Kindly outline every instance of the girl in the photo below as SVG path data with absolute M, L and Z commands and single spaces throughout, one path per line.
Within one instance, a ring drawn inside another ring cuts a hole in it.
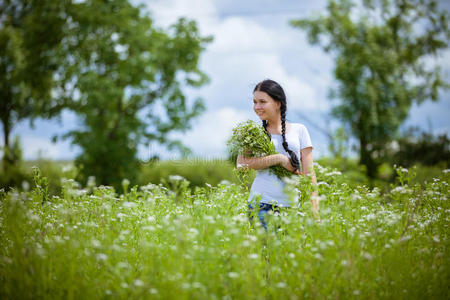
M 283 192 L 284 182 L 279 179 L 273 174 L 269 172 L 268 167 L 279 164 L 293 173 L 306 175 L 311 173 L 312 184 L 316 185 L 317 183 L 313 170 L 312 144 L 308 131 L 305 126 L 299 123 L 287 123 L 285 119 L 286 113 L 286 97 L 282 88 L 277 82 L 267 79 L 257 84 L 253 92 L 254 111 L 262 121 L 262 125 L 274 144 L 278 154 L 270 155 L 263 157 L 247 157 L 239 155 L 237 159 L 237 167 L 248 167 L 258 171 L 251 188 L 249 198 L 249 212 L 251 213 L 255 206 L 255 197 L 261 196 L 258 212 L 259 220 L 267 231 L 267 224 L 265 218 L 267 212 L 271 210 L 278 211 L 278 207 L 289 207 L 289 202 L 286 195 Z M 319 207 L 318 198 L 314 191 L 312 197 L 313 211 L 318 214 Z M 302 173 L 300 173 L 300 160 L 302 165 Z

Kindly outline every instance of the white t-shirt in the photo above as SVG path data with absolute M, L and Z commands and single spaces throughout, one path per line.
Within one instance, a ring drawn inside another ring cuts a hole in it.
M 254 207 L 253 197 L 261 194 L 261 203 L 267 203 L 274 204 L 278 206 L 289 207 L 290 205 L 289 201 L 283 190 L 285 183 L 275 175 L 267 169 L 256 170 L 257 173 L 251 188 L 248 200 Z M 307 129 L 303 124 L 297 123 L 290 123 L 290 130 L 285 134 L 286 140 L 288 144 L 288 148 L 295 152 L 300 162 L 301 156 L 300 150 L 308 147 L 312 147 L 310 136 Z M 290 158 L 289 154 L 284 149 L 282 145 L 282 134 L 271 134 L 272 142 L 274 145 L 277 152 Z M 298 202 L 297 198 L 294 202 Z

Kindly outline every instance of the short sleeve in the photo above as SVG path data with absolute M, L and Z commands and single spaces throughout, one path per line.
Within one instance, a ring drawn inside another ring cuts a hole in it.
M 307 129 L 304 125 L 301 125 L 300 128 L 299 138 L 300 144 L 300 150 L 309 147 L 313 147 L 309 133 Z

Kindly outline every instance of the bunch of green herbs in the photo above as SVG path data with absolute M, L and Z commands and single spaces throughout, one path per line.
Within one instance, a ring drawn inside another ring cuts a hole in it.
M 258 124 L 251 120 L 247 120 L 238 124 L 233 130 L 231 138 L 227 141 L 227 145 L 230 156 L 235 160 L 239 154 L 248 157 L 261 157 L 278 153 L 268 134 L 261 125 Z M 288 177 L 292 176 L 292 173 L 280 165 L 276 165 L 269 167 L 270 172 L 271 172 L 279 178 Z M 239 168 L 239 172 L 246 172 L 248 168 Z

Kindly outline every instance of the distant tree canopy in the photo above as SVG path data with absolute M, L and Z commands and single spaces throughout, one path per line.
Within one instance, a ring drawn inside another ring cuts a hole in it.
M 52 76 L 60 64 L 59 48 L 63 37 L 64 15 L 65 3 L 59 0 L 48 0 L 44 1 L 38 0 L 16 1 L 7 0 L 0 2 L 0 120 L 2 124 L 4 138 L 3 157 L 3 165 L 5 174 L 21 155 L 14 153 L 13 148 L 17 149 L 17 143 L 12 147 L 10 143 L 10 135 L 15 125 L 22 120 L 27 119 L 33 120 L 37 116 L 49 117 L 58 111 L 57 99 L 52 99 L 51 92 L 55 82 Z
M 334 107 L 331 113 L 343 122 L 359 141 L 360 163 L 366 166 L 367 174 L 372 178 L 377 176 L 377 168 L 386 156 L 387 145 L 395 135 L 400 125 L 407 117 L 412 103 L 420 103 L 428 99 L 437 100 L 439 87 L 449 87 L 441 78 L 440 66 L 433 66 L 426 62 L 441 50 L 447 48 L 450 35 L 448 27 L 448 11 L 438 9 L 437 1 L 425 0 L 365 0 L 360 3 L 361 9 L 357 9 L 355 4 L 350 0 L 332 1 L 327 6 L 328 15 L 290 21 L 291 25 L 306 30 L 310 43 L 321 45 L 325 51 L 335 54 L 336 58 L 334 72 L 338 85 L 337 89 L 331 93 L 331 97 L 341 99 Z
M 62 83 L 58 93 L 68 99 L 69 108 L 78 114 L 83 122 L 83 127 L 68 133 L 62 138 L 69 138 L 84 150 L 75 160 L 81 171 L 79 180 L 84 181 L 91 175 L 95 176 L 98 184 L 109 184 L 119 187 L 123 177 L 135 182 L 139 167 L 137 156 L 138 144 L 148 144 L 153 141 L 184 152 L 189 151 L 180 142 L 169 138 L 169 133 L 173 131 L 185 131 L 190 128 L 190 120 L 204 111 L 202 99 L 196 99 L 189 104 L 182 90 L 186 86 L 198 87 L 207 82 L 208 78 L 198 67 L 199 57 L 205 46 L 213 38 L 200 36 L 195 22 L 183 18 L 166 30 L 157 28 L 142 7 L 135 7 L 126 0 L 104 1 L 87 0 L 81 3 L 71 5 L 68 11 L 63 42 L 65 57 L 59 76 Z

